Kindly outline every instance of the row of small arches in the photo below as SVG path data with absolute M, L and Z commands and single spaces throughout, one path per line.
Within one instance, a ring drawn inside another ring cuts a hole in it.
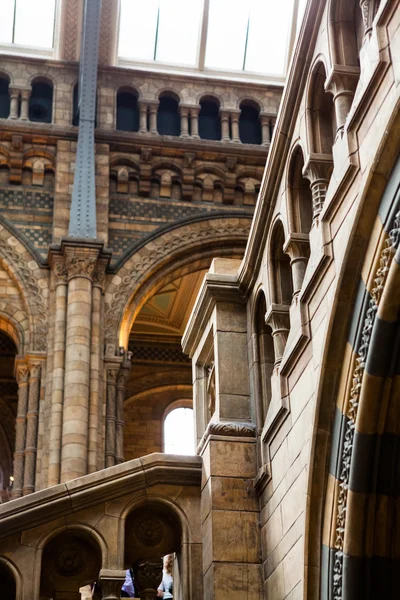
M 53 85 L 51 81 L 41 78 L 33 80 L 29 103 L 28 117 L 31 122 L 53 123 Z M 117 92 L 116 101 L 116 130 L 138 132 L 140 128 L 140 114 L 138 93 L 132 88 L 122 88 Z M 162 92 L 159 97 L 157 112 L 157 132 L 162 135 L 181 136 L 181 122 L 179 97 L 172 92 Z M 219 99 L 213 96 L 205 95 L 200 100 L 200 108 L 198 116 L 198 134 L 201 139 L 210 140 L 222 140 L 220 111 L 221 107 Z M 239 135 L 241 143 L 262 144 L 262 128 L 260 118 L 260 107 L 256 101 L 250 99 L 240 102 L 239 129 Z M 4 76 L 0 78 L 0 118 L 8 118 L 10 114 L 9 80 Z M 72 101 L 73 107 L 72 114 L 72 125 L 79 126 L 78 84 L 74 84 Z M 19 106 L 17 116 L 21 114 L 21 100 Z M 194 133 L 190 131 L 190 118 L 188 134 Z

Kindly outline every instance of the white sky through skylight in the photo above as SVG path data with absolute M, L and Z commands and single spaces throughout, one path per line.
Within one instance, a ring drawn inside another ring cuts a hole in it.
M 147 0 L 121 0 L 118 55 L 125 60 L 138 61 L 154 61 L 165 64 L 180 66 L 189 66 L 200 69 L 258 73 L 284 77 L 288 48 L 296 0 Z
M 56 0 L 0 0 L 0 44 L 14 44 L 22 46 L 49 49 L 53 47 L 55 8 Z

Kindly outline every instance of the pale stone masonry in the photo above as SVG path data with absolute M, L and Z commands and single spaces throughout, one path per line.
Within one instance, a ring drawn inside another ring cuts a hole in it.
M 0 600 L 118 600 L 126 569 L 133 566 L 139 598 L 156 599 L 164 555 L 174 553 L 174 599 L 181 600 L 350 600 L 398 597 L 398 480 L 400 249 L 400 6 L 395 0 L 308 0 L 285 87 L 210 77 L 152 72 L 115 65 L 119 1 L 102 0 L 95 137 L 96 238 L 68 237 L 78 138 L 76 103 L 83 0 L 61 2 L 56 60 L 10 53 L 0 55 L 0 79 L 8 84 L 9 114 L 0 124 Z M 176 408 L 194 408 L 196 452 L 192 457 L 164 454 L 166 417 Z M 49 122 L 31 122 L 33 89 L 37 81 L 47 84 L 52 100 L 41 105 Z M 243 143 L 242 107 L 248 102 L 255 110 L 258 143 Z M 160 103 L 166 93 L 175 104 L 168 134 L 160 134 Z M 214 140 L 204 137 L 203 106 L 214 103 Z M 128 108 L 131 121 L 127 127 L 120 106 Z

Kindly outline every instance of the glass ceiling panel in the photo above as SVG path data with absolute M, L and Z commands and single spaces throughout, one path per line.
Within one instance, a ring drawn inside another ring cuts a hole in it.
M 161 62 L 184 64 L 195 66 L 197 57 L 203 0 L 160 0 L 159 18 L 156 51 L 156 59 Z
M 126 0 L 121 0 L 120 17 L 119 48 L 119 55 L 128 58 L 146 60 L 153 60 L 155 56 L 155 44 L 156 40 L 159 0 Z
M 252 0 L 251 4 L 245 66 L 245 70 L 276 75 L 283 75 L 285 71 L 285 64 L 288 41 L 291 25 L 291 19 L 293 12 L 293 0 L 259 0 Z
M 14 0 L 1 0 L 1 6 L 0 10 L 1 14 L 0 19 L 0 43 L 12 43 L 13 24 L 14 14 Z
M 55 8 L 55 0 L 40 0 L 40 2 L 29 0 L 17 0 L 15 11 L 14 37 L 13 42 L 20 45 L 45 48 L 53 48 Z M 4 0 L 1 0 L 1 11 L 3 14 L 3 4 Z
M 242 70 L 244 65 L 244 56 L 247 34 L 250 0 L 233 1 L 231 0 L 210 0 L 208 27 L 207 44 L 205 60 L 205 66 L 213 68 L 238 70 Z

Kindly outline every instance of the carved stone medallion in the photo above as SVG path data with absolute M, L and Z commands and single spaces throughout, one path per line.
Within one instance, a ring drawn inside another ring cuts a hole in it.
M 162 541 L 164 536 L 164 528 L 162 523 L 158 519 L 152 518 L 147 518 L 136 525 L 134 532 L 136 537 L 140 543 L 147 547 L 151 547 L 159 545 Z

